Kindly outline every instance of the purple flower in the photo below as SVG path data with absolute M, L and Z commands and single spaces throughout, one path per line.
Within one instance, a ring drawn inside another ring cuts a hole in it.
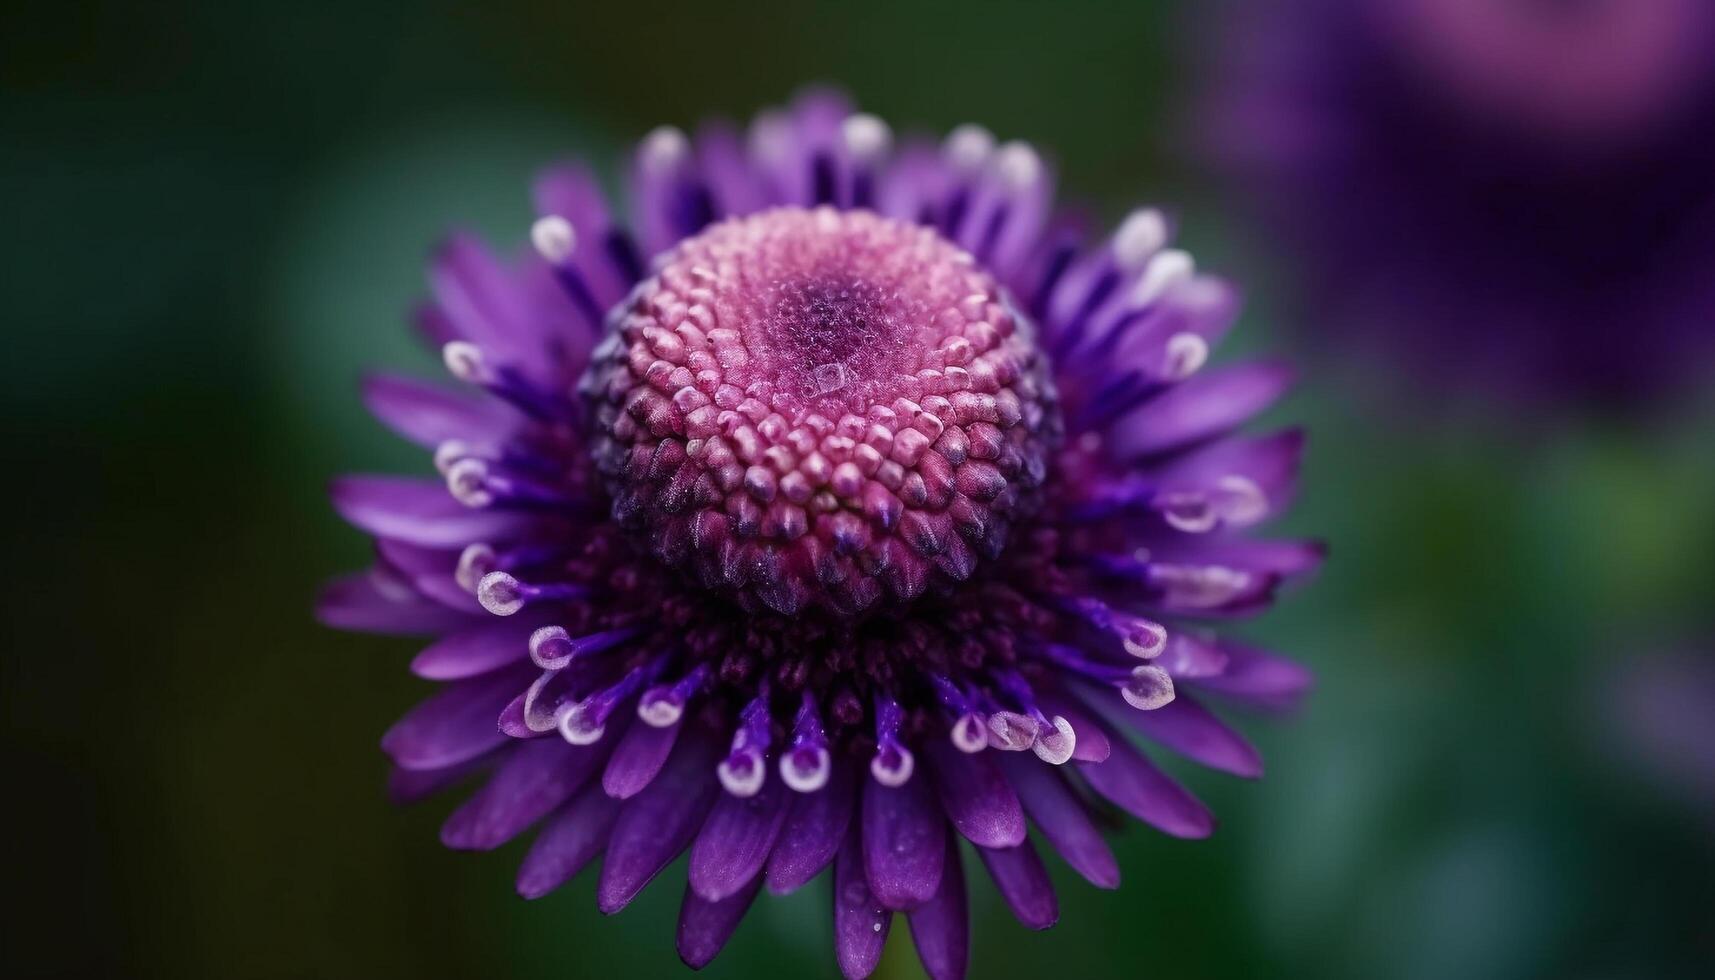
M 1250 197 L 1270 261 L 1281 261 L 1302 287 L 1303 320 L 1335 350 L 1370 347 L 1410 369 L 1427 388 L 1497 392 L 1517 404 L 1597 403 L 1642 408 L 1689 382 L 1708 377 L 1715 358 L 1715 69 L 1715 6 L 1704 0 L 1591 0 L 1529 3 L 1488 0 L 1267 0 L 1221 22 L 1211 119 L 1213 151 Z
M 761 888 L 787 894 L 833 865 L 835 954 L 848 977 L 873 970 L 896 911 L 904 912 L 930 975 L 962 976 L 968 951 L 961 836 L 1024 924 L 1043 929 L 1057 920 L 1056 898 L 1026 824 L 1097 887 L 1116 887 L 1120 870 L 1097 828 L 1109 804 L 1177 837 L 1210 834 L 1214 817 L 1132 743 L 1135 734 L 1220 771 L 1256 778 L 1261 760 L 1203 701 L 1285 709 L 1310 683 L 1302 667 L 1207 628 L 1267 607 L 1277 588 L 1319 563 L 1318 545 L 1249 537 L 1292 497 L 1300 434 L 1234 434 L 1287 388 L 1287 371 L 1267 362 L 1204 369 L 1239 305 L 1229 285 L 1197 272 L 1157 211 L 1134 211 L 1110 238 L 1092 242 L 1053 204 L 1051 170 L 1031 147 L 964 126 L 940 143 L 894 142 L 886 125 L 824 92 L 737 130 L 712 124 L 693 140 L 668 127 L 647 136 L 634 159 L 630 225 L 618 222 L 586 170 L 566 165 L 539 178 L 532 250 L 512 264 L 457 236 L 435 255 L 418 327 L 475 396 L 392 375 L 366 382 L 367 406 L 386 424 L 432 451 L 444 481 L 350 476 L 331 491 L 339 513 L 378 540 L 376 567 L 329 588 L 319 615 L 338 628 L 437 635 L 411 668 L 444 686 L 383 736 L 400 798 L 417 798 L 482 769 L 490 779 L 442 828 L 448 846 L 486 850 L 541 824 L 517 880 L 526 898 L 550 893 L 602 853 L 598 907 L 615 913 L 683 850 L 691 854 L 677 949 L 694 968 L 712 960 Z
M 1595 697 L 1602 707 L 1607 724 L 1598 730 L 1606 750 L 1625 768 L 1636 770 L 1670 797 L 1693 808 L 1705 819 L 1715 817 L 1715 648 L 1703 648 L 1632 657 L 1604 677 Z

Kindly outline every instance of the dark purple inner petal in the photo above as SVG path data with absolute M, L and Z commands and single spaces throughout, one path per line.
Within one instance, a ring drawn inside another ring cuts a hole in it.
M 1082 876 L 1096 886 L 1110 889 L 1118 887 L 1121 875 L 1114 855 L 1085 807 L 1068 784 L 1064 775 L 1040 765 L 1034 760 L 1013 755 L 1003 760 L 1003 766 L 1019 795 L 1030 818 L 1065 861 Z
M 1012 847 L 1024 841 L 1026 834 L 1024 816 L 1018 799 L 993 758 L 996 753 L 986 751 L 973 754 L 961 753 L 943 738 L 929 742 L 928 751 L 941 804 L 955 828 L 970 841 L 982 847 Z
M 1034 847 L 1027 841 L 1015 847 L 995 849 L 978 847 L 977 852 L 1009 907 L 1020 922 L 1029 928 L 1039 930 L 1049 928 L 1058 920 L 1059 914 L 1057 899 L 1046 869 Z
M 678 924 L 676 946 L 682 961 L 693 969 L 700 969 L 712 961 L 724 946 L 750 907 L 761 887 L 761 876 L 753 876 L 733 893 L 719 900 L 707 900 L 688 884 L 682 901 Z
M 520 895 L 528 899 L 538 898 L 555 890 L 582 870 L 607 844 L 611 830 L 621 808 L 620 802 L 609 797 L 592 783 L 588 785 L 549 819 L 533 843 L 518 871 L 516 887 Z
M 833 898 L 833 922 L 836 959 L 843 974 L 848 978 L 868 977 L 878 964 L 894 914 L 870 891 L 864 867 L 860 832 L 855 829 L 843 837 L 835 867 Z
M 642 791 L 624 804 L 611 837 L 598 888 L 598 906 L 605 915 L 622 909 L 690 843 L 719 790 L 713 769 L 717 755 L 716 742 L 707 733 L 700 732 L 681 740 L 659 776 Z
M 718 902 L 740 891 L 758 875 L 776 840 L 787 812 L 787 795 L 793 795 L 779 779 L 768 779 L 753 797 L 740 797 L 724 792 L 715 804 L 691 848 L 689 871 L 690 885 L 697 895 L 711 902 Z
M 896 788 L 886 787 L 872 779 L 864 780 L 861 823 L 866 874 L 871 892 L 889 909 L 910 909 L 929 901 L 937 893 L 946 846 L 945 820 L 926 779 L 915 778 Z
M 908 913 L 910 928 L 923 968 L 932 980 L 959 980 L 966 975 L 969 953 L 969 922 L 964 877 L 957 845 L 948 837 L 943 853 L 944 864 L 936 893 L 930 900 Z
M 847 828 L 853 815 L 858 777 L 847 760 L 834 759 L 828 784 L 815 793 L 795 793 L 789 803 L 789 810 L 767 866 L 768 887 L 774 894 L 788 894 L 809 881 L 829 863 L 847 835 Z
M 659 727 L 645 723 L 635 723 L 625 732 L 613 754 L 603 775 L 602 785 L 608 794 L 618 799 L 627 799 L 642 791 L 657 776 L 676 743 L 681 724 Z

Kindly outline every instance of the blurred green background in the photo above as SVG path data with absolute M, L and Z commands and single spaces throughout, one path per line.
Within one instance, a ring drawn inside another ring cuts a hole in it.
M 590 873 L 548 899 L 524 904 L 510 889 L 519 844 L 487 857 L 446 852 L 435 839 L 450 798 L 399 811 L 384 800 L 379 733 L 428 688 L 404 671 L 413 644 L 324 631 L 308 612 L 318 580 L 366 561 L 365 539 L 337 523 L 322 495 L 328 477 L 346 470 L 426 471 L 428 462 L 363 417 L 353 385 L 361 365 L 430 366 L 403 327 L 432 238 L 455 223 L 521 242 L 530 172 L 563 153 L 606 161 L 657 122 L 749 113 L 811 80 L 837 81 L 899 128 L 942 129 L 970 118 L 1052 150 L 1065 188 L 1113 218 L 1135 200 L 1174 202 L 1209 268 L 1243 268 L 1254 283 L 1241 346 L 1294 352 L 1270 314 L 1271 269 L 1243 261 L 1245 235 L 1183 149 L 1195 56 L 1183 6 L 1163 3 L 517 4 L 174 2 L 7 5 L 0 31 L 0 295 L 9 371 L 0 392 L 13 471 L 3 686 L 9 847 L 0 971 L 10 976 L 676 976 L 671 934 L 683 872 L 672 872 L 614 921 L 595 912 Z M 974 976 L 1480 978 L 1701 976 L 1715 958 L 1715 811 L 1633 738 L 1615 692 L 1670 651 L 1707 655 L 1715 634 L 1715 404 L 1650 420 L 1525 418 L 1479 404 L 1378 408 L 1375 369 L 1325 356 L 1305 359 L 1305 384 L 1278 416 L 1313 427 L 1306 488 L 1290 526 L 1331 540 L 1328 571 L 1251 631 L 1315 666 L 1321 685 L 1298 720 L 1248 726 L 1271 762 L 1261 784 L 1188 774 L 1224 820 L 1212 841 L 1176 842 L 1133 826 L 1117 842 L 1127 882 L 1113 895 L 1061 874 L 1062 923 L 1040 936 L 1017 927 L 986 884 L 974 888 Z M 825 882 L 787 900 L 762 900 L 709 975 L 833 976 Z M 903 927 L 896 929 L 880 976 L 918 976 Z

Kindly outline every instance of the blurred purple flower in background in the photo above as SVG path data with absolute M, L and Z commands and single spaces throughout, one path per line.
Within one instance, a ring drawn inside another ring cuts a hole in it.
M 338 628 L 440 636 L 411 666 L 444 686 L 384 735 L 399 798 L 418 798 L 482 769 L 490 779 L 442 828 L 449 847 L 490 849 L 541 823 L 517 880 L 526 898 L 550 893 L 602 853 L 598 906 L 615 913 L 681 852 L 690 850 L 677 950 L 692 967 L 713 959 L 762 886 L 789 893 L 833 865 L 835 954 L 848 977 L 872 972 L 896 911 L 905 911 L 923 964 L 933 977 L 962 976 L 968 955 L 962 836 L 1023 924 L 1045 929 L 1059 914 L 1044 862 L 1026 837 L 1027 819 L 1070 866 L 1099 888 L 1116 887 L 1120 870 L 1097 828 L 1110 805 L 1177 837 L 1209 835 L 1214 817 L 1132 743 L 1138 735 L 1206 766 L 1248 778 L 1263 771 L 1257 752 L 1202 702 L 1286 709 L 1310 683 L 1302 667 L 1206 628 L 1266 608 L 1281 585 L 1318 565 L 1319 545 L 1249 537 L 1292 498 L 1302 436 L 1234 434 L 1287 389 L 1288 372 L 1273 362 L 1204 369 L 1239 305 L 1232 287 L 1197 271 L 1157 211 L 1133 211 L 1109 238 L 1092 242 L 1054 203 L 1050 167 L 1030 146 L 961 126 L 942 143 L 895 141 L 886 125 L 829 93 L 812 93 L 749 126 L 651 132 L 634 159 L 630 225 L 616 219 L 586 169 L 571 164 L 539 178 L 532 251 L 509 263 L 462 236 L 437 251 L 418 328 L 478 397 L 394 375 L 368 380 L 365 401 L 381 421 L 432 452 L 445 481 L 351 476 L 332 488 L 337 511 L 377 539 L 376 567 L 326 591 L 319 616 Z
M 1392 0 L 1265 0 L 1212 23 L 1218 35 L 1210 111 L 1203 122 L 1218 161 L 1248 199 L 1265 236 L 1263 255 L 1282 260 L 1299 288 L 1306 329 L 1322 331 L 1327 342 L 1377 348 L 1409 368 L 1430 391 L 1483 390 L 1520 403 L 1646 406 L 1709 371 L 1715 356 L 1715 33 L 1715 6 L 1704 0 Z
M 1694 809 L 1706 821 L 1715 821 L 1715 654 L 1708 646 L 1703 649 L 1634 657 L 1608 677 L 1599 694 L 1608 724 L 1602 731 L 1607 750 L 1629 769 L 1635 770 L 1669 797 Z

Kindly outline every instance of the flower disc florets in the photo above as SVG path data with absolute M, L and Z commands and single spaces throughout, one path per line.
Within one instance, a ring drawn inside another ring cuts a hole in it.
M 979 560 L 998 556 L 1013 522 L 1033 509 L 1059 429 L 1054 393 L 1032 327 L 989 273 L 933 230 L 855 210 L 780 208 L 722 222 L 678 246 L 614 313 L 610 338 L 598 350 L 582 387 L 594 421 L 593 450 L 619 524 L 642 534 L 656 558 L 691 571 L 701 583 L 787 614 L 814 604 L 847 614 L 869 609 L 886 595 L 901 601 L 970 577 Z

